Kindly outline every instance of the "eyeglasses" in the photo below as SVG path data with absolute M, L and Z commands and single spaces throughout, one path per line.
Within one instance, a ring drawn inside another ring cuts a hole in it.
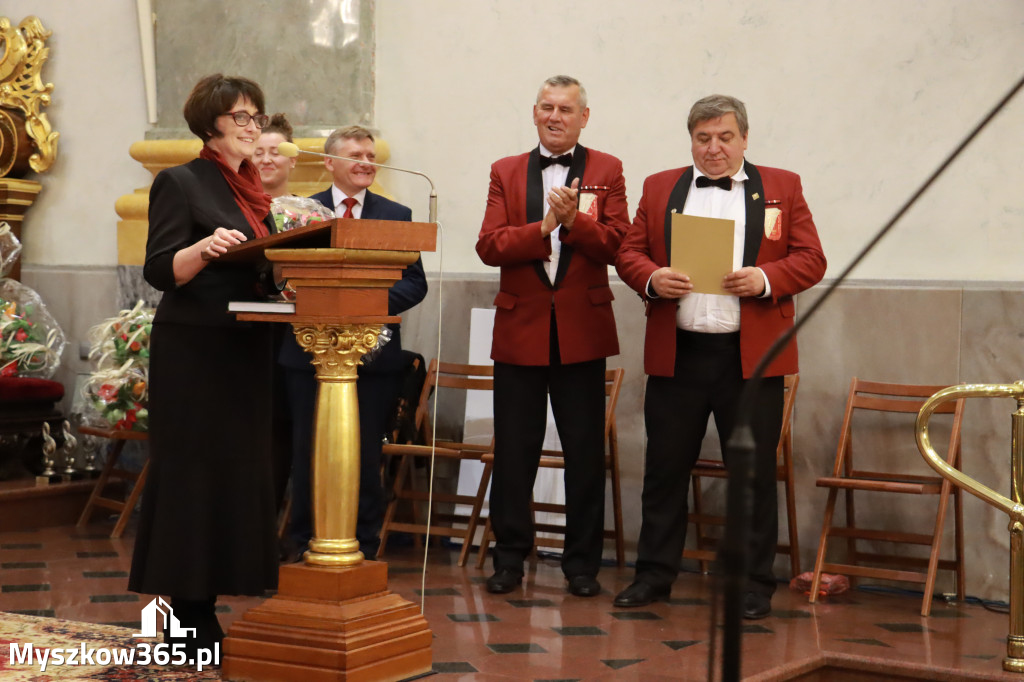
M 226 112 L 221 116 L 230 116 L 236 124 L 241 127 L 247 126 L 251 119 L 258 128 L 262 129 L 269 123 L 270 117 L 265 114 L 250 115 L 248 112 L 242 111 L 236 112 Z

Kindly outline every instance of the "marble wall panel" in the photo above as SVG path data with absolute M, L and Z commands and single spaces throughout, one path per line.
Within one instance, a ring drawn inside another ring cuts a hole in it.
M 965 290 L 961 337 L 962 355 L 960 376 L 963 383 L 1013 383 L 1024 379 L 1024 289 L 1005 289 Z M 1010 415 L 1016 407 L 1012 399 L 973 399 L 968 401 L 964 434 L 964 472 L 1004 495 L 1010 496 Z M 970 531 L 967 536 L 968 593 L 982 595 L 998 595 L 1004 599 L 1008 593 L 1009 558 L 1009 536 L 1006 515 L 970 495 L 965 495 L 964 508 L 966 524 Z
M 156 52 L 159 122 L 151 137 L 192 138 L 182 121 L 181 108 L 197 79 L 214 72 L 250 77 L 263 87 L 269 112 L 285 111 L 300 134 L 318 136 L 320 130 L 350 123 L 373 123 L 374 88 L 374 0 L 310 0 L 300 3 L 282 3 L 269 0 L 225 0 L 216 3 L 155 0 L 156 21 Z
M 154 307 L 158 304 L 162 294 L 146 282 L 143 276 L 143 266 L 118 265 L 116 269 L 118 281 L 118 309 L 131 309 L 140 300 L 150 307 Z

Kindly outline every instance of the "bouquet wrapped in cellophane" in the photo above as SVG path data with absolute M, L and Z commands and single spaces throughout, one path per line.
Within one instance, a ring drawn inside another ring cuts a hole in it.
M 66 341 L 62 330 L 34 290 L 15 280 L 3 278 L 0 282 L 0 376 L 22 376 L 49 379 L 58 367 Z M 0 222 L 0 276 L 6 276 L 14 265 L 23 248 L 7 222 Z
M 277 232 L 282 232 L 305 226 L 312 223 L 330 220 L 336 217 L 332 211 L 315 199 L 289 195 L 273 198 L 271 205 L 271 213 L 275 221 Z
M 63 332 L 35 291 L 15 280 L 0 278 L 0 376 L 19 376 L 49 379 L 58 368 L 66 340 Z
M 146 308 L 140 300 L 132 310 L 121 311 L 119 315 L 92 327 L 89 333 L 91 345 L 89 357 L 94 369 L 83 387 L 86 408 L 83 417 L 85 422 L 92 425 L 119 430 L 148 431 L 148 391 L 149 341 L 152 328 L 153 308 Z

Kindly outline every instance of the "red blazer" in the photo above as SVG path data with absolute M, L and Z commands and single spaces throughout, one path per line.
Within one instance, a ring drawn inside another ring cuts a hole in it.
M 799 176 L 789 171 L 766 167 L 757 167 L 746 161 L 746 232 L 742 265 L 761 267 L 771 285 L 771 296 L 765 299 L 745 297 L 740 300 L 740 336 L 741 358 L 744 377 L 749 377 L 763 355 L 777 338 L 793 325 L 794 307 L 792 296 L 811 287 L 823 278 L 826 268 L 826 262 L 811 214 L 803 196 Z M 621 278 L 644 298 L 648 307 L 645 346 L 645 372 L 650 375 L 672 376 L 674 372 L 677 299 L 648 299 L 645 288 L 653 272 L 667 265 L 670 251 L 670 210 L 674 208 L 681 213 L 693 176 L 692 166 L 660 172 L 647 178 L 636 216 L 617 256 L 616 267 Z M 766 368 L 765 376 L 777 376 L 799 371 L 795 339 Z M 781 224 L 765 226 L 766 202 L 769 208 L 781 208 Z
M 568 364 L 608 357 L 619 352 L 607 270 L 629 225 L 622 163 L 613 156 L 577 145 L 566 183 L 581 177 L 580 188 L 596 186 L 597 218 L 578 212 L 571 231 L 562 230 L 562 246 L 554 285 L 544 269 L 551 253 L 551 236 L 541 238 L 540 228 L 545 200 L 539 162 L 539 150 L 499 160 L 492 166 L 487 206 L 476 249 L 484 264 L 500 267 L 500 290 L 494 301 L 496 310 L 491 357 L 495 361 L 520 365 L 541 366 L 549 364 L 551 310 L 556 316 L 561 362 Z

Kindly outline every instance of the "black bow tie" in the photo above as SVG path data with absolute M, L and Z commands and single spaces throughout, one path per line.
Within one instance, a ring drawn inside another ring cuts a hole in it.
M 702 175 L 696 178 L 696 187 L 703 188 L 713 186 L 730 192 L 732 188 L 732 179 L 729 177 L 723 177 L 716 179 L 712 179 Z
M 572 154 L 568 153 L 560 156 L 549 157 L 541 155 L 540 158 L 540 167 L 542 170 L 553 164 L 559 164 L 568 167 L 572 164 Z

